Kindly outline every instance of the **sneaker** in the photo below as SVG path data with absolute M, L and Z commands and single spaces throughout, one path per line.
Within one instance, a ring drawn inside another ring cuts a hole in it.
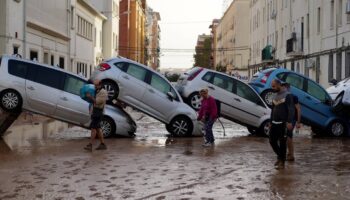
M 104 144 L 102 143 L 95 149 L 98 150 L 106 150 L 107 148 L 108 147 Z
M 92 144 L 89 144 L 85 146 L 84 149 L 88 151 L 92 152 Z
M 285 168 L 285 162 L 283 161 L 279 161 L 278 165 L 275 166 L 276 171 L 277 170 L 280 170 Z
M 212 147 L 214 144 L 215 143 L 207 142 L 201 145 L 204 147 Z

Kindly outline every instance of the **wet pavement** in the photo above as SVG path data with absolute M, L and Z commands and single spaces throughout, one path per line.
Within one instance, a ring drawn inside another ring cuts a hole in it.
M 293 199 L 350 199 L 350 140 L 346 138 L 314 138 L 310 136 L 309 129 L 305 129 L 295 137 L 296 159 L 295 163 L 287 163 L 284 170 L 277 171 L 273 167 L 276 158 L 269 145 L 267 138 L 249 136 L 245 128 L 230 122 L 223 120 L 226 131 L 226 137 L 220 124 L 216 123 L 215 128 L 216 144 L 214 148 L 201 148 L 203 139 L 199 137 L 193 138 L 167 138 L 164 125 L 139 113 L 134 113 L 134 118 L 138 123 L 138 130 L 135 138 L 113 138 L 106 140 L 109 149 L 105 151 L 84 152 L 83 148 L 88 142 L 89 131 L 76 127 L 70 127 L 66 124 L 52 120 L 43 120 L 34 123 L 25 121 L 12 126 L 0 142 L 0 199 L 158 199 Z

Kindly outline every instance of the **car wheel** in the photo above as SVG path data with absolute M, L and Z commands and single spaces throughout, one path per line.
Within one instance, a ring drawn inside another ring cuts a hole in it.
M 175 117 L 170 123 L 168 126 L 169 130 L 170 130 L 169 132 L 173 135 L 182 137 L 185 136 L 191 136 L 192 134 L 193 126 L 192 122 L 189 118 L 182 116 L 178 116 L 180 117 Z
M 265 120 L 267 121 L 264 121 L 261 125 L 258 130 L 258 133 L 259 135 L 269 137 L 270 131 L 270 129 L 269 120 Z
M 342 101 L 343 100 L 344 92 L 343 92 L 339 94 L 336 98 L 334 102 L 332 107 L 332 111 L 337 113 L 338 112 L 344 111 L 343 110 L 344 107 Z
M 108 138 L 113 136 L 114 134 L 115 136 L 116 126 L 116 125 L 114 121 L 108 117 L 103 117 L 102 121 L 100 123 L 101 128 L 104 138 Z
M 201 105 L 201 99 L 202 101 L 200 94 L 196 92 L 196 93 L 191 94 L 188 99 L 188 103 L 192 109 L 193 108 L 195 110 L 199 110 Z
M 13 90 L 5 90 L 7 91 L 3 91 L 0 95 L 0 105 L 3 110 L 10 112 L 20 112 L 22 105 L 22 100 L 21 95 L 17 92 Z
M 343 123 L 338 120 L 334 120 L 336 121 L 331 122 L 328 127 L 328 133 L 332 136 L 339 137 L 345 135 L 346 135 L 347 131 L 347 127 L 343 124 L 345 123 Z
M 119 88 L 117 84 L 115 82 L 111 81 L 102 81 L 102 84 L 103 88 L 107 91 L 108 95 L 108 100 L 111 101 L 114 99 L 118 99 L 117 98 L 119 94 Z
M 261 95 L 262 98 L 267 105 L 271 108 L 272 106 L 273 99 L 275 95 L 273 91 L 271 90 L 265 90 Z

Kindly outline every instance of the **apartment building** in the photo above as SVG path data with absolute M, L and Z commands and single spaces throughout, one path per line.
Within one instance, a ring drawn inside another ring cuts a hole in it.
M 160 36 L 161 30 L 159 24 L 159 22 L 161 19 L 159 12 L 155 12 L 152 8 L 148 7 L 146 12 L 147 16 L 146 28 L 147 28 L 146 44 L 147 52 L 146 59 L 147 57 L 147 65 L 151 67 L 156 70 L 160 67 L 160 59 L 159 61 L 160 53 Z

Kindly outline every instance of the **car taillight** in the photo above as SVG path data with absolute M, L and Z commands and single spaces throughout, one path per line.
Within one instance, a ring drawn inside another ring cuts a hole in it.
M 261 80 L 262 83 L 266 83 L 268 78 L 269 78 L 270 74 L 272 73 L 270 72 L 266 72 L 268 73 L 265 73 Z
M 194 73 L 190 75 L 187 79 L 189 81 L 193 80 L 203 69 L 204 68 L 202 68 L 198 70 Z
M 99 71 L 105 71 L 110 69 L 111 68 L 109 64 L 105 63 L 101 63 L 98 68 Z

